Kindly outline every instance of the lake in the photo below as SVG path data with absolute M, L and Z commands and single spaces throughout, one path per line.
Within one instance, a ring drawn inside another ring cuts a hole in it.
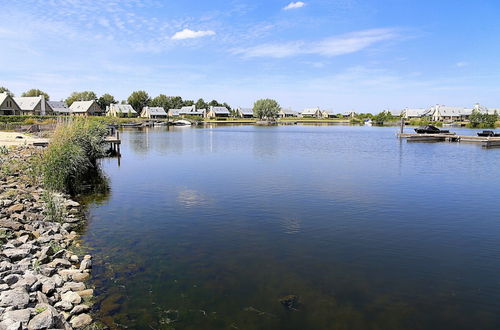
M 95 287 L 97 316 L 111 328 L 151 329 L 500 329 L 500 232 L 499 173 L 500 149 L 482 149 L 479 145 L 462 143 L 407 143 L 396 138 L 397 127 L 322 126 L 302 125 L 268 127 L 219 125 L 211 127 L 163 127 L 123 131 L 120 164 L 116 158 L 103 159 L 102 168 L 109 180 L 109 194 L 93 196 L 88 205 L 88 223 L 81 238 L 94 257 L 92 283 Z M 287 309 L 279 299 L 293 294 L 299 301 Z M 470 129 L 451 129 L 462 134 L 476 134 Z

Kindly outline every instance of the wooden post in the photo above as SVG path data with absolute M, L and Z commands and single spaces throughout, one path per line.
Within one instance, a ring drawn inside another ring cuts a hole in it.
M 404 117 L 401 117 L 400 130 L 400 134 L 403 134 L 404 132 Z

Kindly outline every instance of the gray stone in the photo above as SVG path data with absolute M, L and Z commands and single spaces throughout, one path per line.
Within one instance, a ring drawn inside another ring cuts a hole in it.
M 68 260 L 60 258 L 57 258 L 48 264 L 47 265 L 47 266 L 55 268 L 68 268 L 72 265 L 71 264 Z
M 64 311 L 68 311 L 72 310 L 73 306 L 73 304 L 71 302 L 63 300 L 58 302 L 53 306 L 56 308 Z
M 31 309 L 23 309 L 19 310 L 16 310 L 8 311 L 4 313 L 3 318 L 4 320 L 8 319 L 13 321 L 16 322 L 20 322 L 25 324 L 29 321 L 31 314 Z
M 26 249 L 14 248 L 9 248 L 11 249 L 6 249 L 2 252 L 5 256 L 14 261 L 20 260 L 24 258 L 29 255 L 30 251 Z
M 5 321 L 0 322 L 0 329 L 5 330 L 22 330 L 22 323 L 18 321 L 13 321 L 9 319 L 3 320 Z
M 0 292 L 0 307 L 14 307 L 20 309 L 27 307 L 29 300 L 29 295 L 27 291 L 23 288 L 17 288 L 11 290 Z
M 90 310 L 90 308 L 89 306 L 84 304 L 81 304 L 76 306 L 71 310 L 70 314 L 73 315 L 74 315 L 86 312 Z
M 61 295 L 61 300 L 64 301 L 71 302 L 69 303 L 74 304 L 76 305 L 81 303 L 82 299 L 77 293 L 72 291 L 69 291 Z
M 83 259 L 80 265 L 80 270 L 90 269 L 92 267 L 92 263 L 91 259 L 84 258 L 86 259 Z
M 65 282 L 63 286 L 61 291 L 64 293 L 64 292 L 71 291 L 80 291 L 85 290 L 85 284 L 80 282 Z
M 10 220 L 6 219 L 1 219 L 0 222 L 0 227 L 4 228 L 8 228 L 17 231 L 23 228 L 23 225 L 15 221 Z
M 36 293 L 36 297 L 38 304 L 43 303 L 47 304 L 49 301 L 47 296 L 43 293 L 39 291 L 37 291 Z
M 28 325 L 28 329 L 30 330 L 34 330 L 49 329 L 54 327 L 56 322 L 56 318 L 54 313 L 52 309 L 48 308 L 42 312 L 38 314 L 29 321 Z
M 4 282 L 10 286 L 14 285 L 16 283 L 20 280 L 21 276 L 20 276 L 16 274 L 12 274 L 5 277 L 3 278 Z
M 55 291 L 55 282 L 50 278 L 47 277 L 41 280 L 42 284 L 42 292 L 48 295 L 49 295 Z
M 92 318 L 87 314 L 80 314 L 80 315 L 73 317 L 70 321 L 71 326 L 76 329 L 84 328 L 85 327 L 92 323 Z
M 7 284 L 0 284 L 0 291 L 4 291 L 9 289 L 9 285 Z
M 88 273 L 76 273 L 72 275 L 72 279 L 75 281 L 79 282 L 83 282 L 89 279 L 90 278 L 90 274 Z

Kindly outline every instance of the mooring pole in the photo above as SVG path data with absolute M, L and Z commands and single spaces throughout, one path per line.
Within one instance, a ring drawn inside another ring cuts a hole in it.
M 404 130 L 404 117 L 401 117 L 400 128 L 400 134 L 403 134 Z

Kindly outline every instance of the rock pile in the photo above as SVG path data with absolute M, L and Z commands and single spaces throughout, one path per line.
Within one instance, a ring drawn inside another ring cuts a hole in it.
M 84 282 L 89 279 L 92 265 L 91 256 L 87 255 L 82 258 L 69 250 L 78 236 L 75 230 L 81 220 L 79 213 L 80 204 L 60 194 L 57 199 L 64 211 L 60 222 L 48 221 L 47 210 L 47 203 L 42 197 L 44 192 L 41 187 L 29 182 L 23 172 L 10 170 L 8 174 L 0 171 L 0 243 L 2 244 L 0 254 L 0 329 L 76 329 L 85 327 L 93 322 L 89 314 L 90 306 L 86 303 L 93 294 L 93 290 L 87 288 Z M 8 155 L 3 155 L 1 164 L 32 155 L 37 149 L 26 147 L 21 147 L 10 151 Z

